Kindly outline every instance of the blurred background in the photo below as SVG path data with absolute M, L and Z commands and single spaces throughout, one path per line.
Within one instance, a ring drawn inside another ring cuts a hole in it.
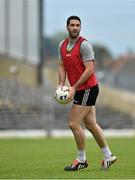
M 97 103 L 97 120 L 108 135 L 135 135 L 135 46 L 135 1 L 133 0 L 80 0 L 0 0 L 0 137 L 19 135 L 22 136 L 26 135 L 37 136 L 69 135 L 67 119 L 71 104 L 62 106 L 56 103 L 54 99 L 54 95 L 58 80 L 57 68 L 58 64 L 57 51 L 59 42 L 67 36 L 66 27 L 66 21 L 69 16 L 74 15 L 80 16 L 82 23 L 82 27 L 81 36 L 85 37 L 93 46 L 96 62 L 96 74 L 100 84 L 100 94 Z

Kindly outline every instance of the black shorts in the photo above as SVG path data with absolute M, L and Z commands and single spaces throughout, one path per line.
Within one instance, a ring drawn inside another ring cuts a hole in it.
M 76 91 L 73 102 L 73 104 L 81 105 L 86 106 L 90 106 L 95 105 L 97 97 L 99 93 L 99 88 L 98 84 L 93 87 L 85 90 L 82 90 Z

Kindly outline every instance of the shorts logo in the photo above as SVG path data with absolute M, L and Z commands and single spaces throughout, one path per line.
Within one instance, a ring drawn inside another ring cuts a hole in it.
M 80 101 L 74 100 L 73 103 L 78 104 L 79 102 Z

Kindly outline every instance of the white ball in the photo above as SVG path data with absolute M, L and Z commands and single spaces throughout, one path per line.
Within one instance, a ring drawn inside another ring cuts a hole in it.
M 55 98 L 58 103 L 62 104 L 66 104 L 70 103 L 67 101 L 69 93 L 69 88 L 67 86 L 63 86 L 61 89 L 61 87 L 56 90 Z

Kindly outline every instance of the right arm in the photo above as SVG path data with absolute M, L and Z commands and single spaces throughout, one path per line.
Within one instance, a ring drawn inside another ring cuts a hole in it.
M 66 77 L 66 73 L 63 62 L 62 60 L 59 61 L 58 70 L 59 84 L 58 86 L 64 86 L 65 84 Z
M 65 85 L 66 75 L 66 73 L 63 62 L 60 49 L 63 42 L 62 40 L 59 44 L 58 49 L 58 55 L 59 61 L 58 68 L 58 72 L 59 82 L 58 86 L 62 86 L 61 87 Z

